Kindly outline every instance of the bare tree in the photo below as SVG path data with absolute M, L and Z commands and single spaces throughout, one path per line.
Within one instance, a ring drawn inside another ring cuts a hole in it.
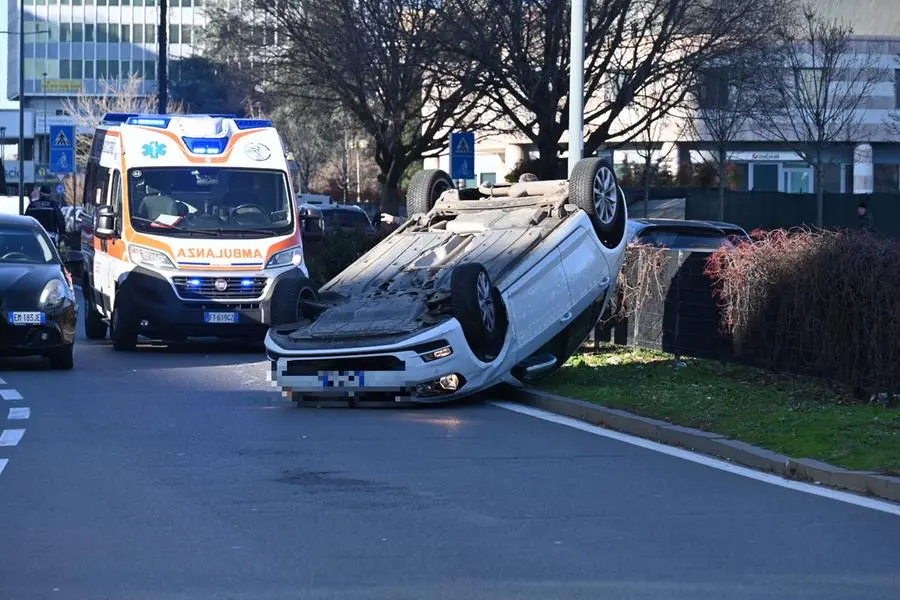
M 234 27 L 227 35 L 239 40 L 244 55 L 254 59 L 266 90 L 283 99 L 302 102 L 317 99 L 343 106 L 372 138 L 375 159 L 381 170 L 382 201 L 389 213 L 399 204 L 399 184 L 407 168 L 429 151 L 445 148 L 451 130 L 464 128 L 477 119 L 480 105 L 473 66 L 446 51 L 446 32 L 449 28 L 442 0 L 319 0 L 312 11 L 305 2 L 290 3 L 273 0 L 255 0 L 256 12 L 244 10 L 243 25 Z M 252 24 L 266 23 L 269 29 L 256 35 Z
M 620 118 L 631 110 L 651 120 L 685 103 L 696 68 L 719 56 L 751 45 L 773 28 L 771 15 L 776 14 L 782 0 L 744 0 L 736 3 L 706 0 L 597 0 L 587 3 L 584 78 L 586 138 L 584 152 L 588 156 L 600 148 L 621 145 L 639 137 L 644 126 L 641 118 Z M 449 0 L 458 15 L 453 35 L 463 56 L 477 61 L 493 108 L 507 120 L 511 129 L 526 135 L 539 150 L 544 178 L 552 176 L 562 137 L 567 128 L 569 105 L 570 37 L 569 0 Z
M 880 66 L 877 56 L 854 46 L 851 27 L 838 20 L 828 20 L 818 15 L 811 6 L 804 6 L 799 23 L 783 32 L 785 61 L 778 72 L 771 77 L 775 90 L 776 101 L 763 104 L 764 113 L 758 122 L 772 138 L 788 145 L 806 162 L 814 168 L 817 203 L 816 226 L 823 227 L 824 198 L 823 177 L 829 150 L 851 142 L 859 137 L 863 129 L 861 110 L 875 86 L 886 79 L 886 70 Z
M 718 219 L 724 222 L 727 178 L 728 153 L 734 142 L 746 136 L 754 123 L 767 113 L 764 103 L 777 101 L 776 86 L 772 85 L 771 75 L 775 70 L 775 65 L 783 65 L 777 36 L 760 39 L 757 46 L 743 48 L 708 65 L 697 72 L 690 99 L 692 104 L 686 121 L 695 139 L 710 143 L 713 151 L 703 153 L 703 160 L 716 170 L 718 189 Z
M 143 79 L 133 74 L 128 79 L 122 80 L 98 79 L 98 95 L 91 96 L 83 95 L 73 98 L 65 98 L 62 103 L 65 114 L 73 119 L 76 130 L 76 163 L 80 169 L 86 165 L 90 150 L 92 138 L 90 134 L 78 133 L 86 130 L 91 131 L 99 125 L 107 113 L 133 113 L 154 114 L 159 110 L 156 95 L 143 93 Z M 74 181 L 68 181 L 67 186 L 66 197 L 76 199 L 82 197 L 82 177 L 76 177 Z M 185 112 L 182 103 L 169 99 L 167 109 L 170 114 L 179 114 Z

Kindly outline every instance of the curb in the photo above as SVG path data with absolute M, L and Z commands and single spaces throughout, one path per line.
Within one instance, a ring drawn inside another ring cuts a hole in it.
M 672 446 L 676 446 L 722 459 L 761 471 L 776 474 L 789 479 L 833 487 L 900 503 L 900 478 L 875 472 L 849 470 L 811 459 L 796 459 L 714 433 L 675 425 L 665 421 L 635 415 L 625 411 L 530 388 L 515 388 L 509 392 L 509 398 L 519 403 L 632 435 Z

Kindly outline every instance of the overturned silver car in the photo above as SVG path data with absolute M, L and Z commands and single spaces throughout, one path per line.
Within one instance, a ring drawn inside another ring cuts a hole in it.
M 599 158 L 579 160 L 569 180 L 538 181 L 457 190 L 445 171 L 425 170 L 414 175 L 407 192 L 408 221 L 319 290 L 309 281 L 294 281 L 274 293 L 272 326 L 264 340 L 274 382 L 295 400 L 342 396 L 353 402 L 364 396 L 398 401 L 437 402 L 468 395 L 504 382 L 516 385 L 554 371 L 580 347 L 607 304 L 621 268 L 626 246 L 627 206 L 611 166 Z

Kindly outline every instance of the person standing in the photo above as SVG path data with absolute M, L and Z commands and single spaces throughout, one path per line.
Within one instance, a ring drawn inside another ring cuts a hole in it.
M 865 231 L 874 232 L 873 220 L 871 215 L 868 210 L 867 206 L 863 201 L 858 203 L 857 210 L 858 227 Z

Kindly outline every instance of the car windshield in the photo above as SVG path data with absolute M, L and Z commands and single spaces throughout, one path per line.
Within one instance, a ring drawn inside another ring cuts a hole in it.
M 56 262 L 55 256 L 48 241 L 38 232 L 29 228 L 13 228 L 0 226 L 0 263 L 39 264 L 50 264 Z
M 261 235 L 285 235 L 293 230 L 294 212 L 285 174 L 279 171 L 210 167 L 167 167 L 131 169 L 128 176 L 129 206 L 133 226 L 138 231 L 169 235 L 191 235 L 191 231 L 216 232 L 223 237 L 246 233 Z
M 718 250 L 734 233 L 730 231 L 725 235 L 715 229 L 693 229 L 689 230 L 681 229 L 648 228 L 640 232 L 635 242 L 660 247 L 672 249 L 697 250 Z
M 371 227 L 371 223 L 365 213 L 360 211 L 336 209 L 323 211 L 323 218 L 327 228 L 339 227 L 346 228 L 367 228 Z

